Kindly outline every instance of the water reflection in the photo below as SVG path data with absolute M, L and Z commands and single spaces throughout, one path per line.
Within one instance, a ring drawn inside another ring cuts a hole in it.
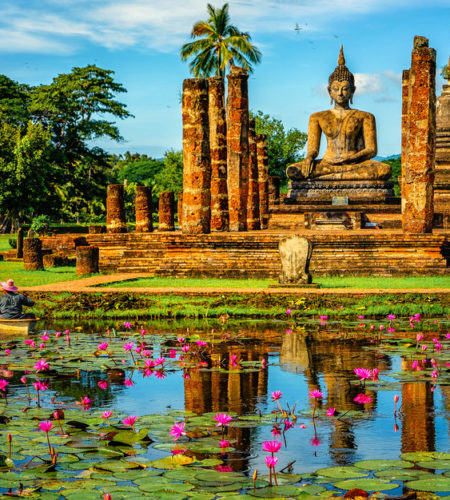
M 202 350 L 202 366 L 180 369 L 162 381 L 153 377 L 143 378 L 136 372 L 134 377 L 135 387 L 129 388 L 122 384 L 130 374 L 118 369 L 107 373 L 109 388 L 101 392 L 96 383 L 106 375 L 100 372 L 80 372 L 79 377 L 52 383 L 52 388 L 64 397 L 77 399 L 88 394 L 94 402 L 94 407 L 126 409 L 130 414 L 164 412 L 169 405 L 171 409 L 182 409 L 199 414 L 210 412 L 235 412 L 240 415 L 247 414 L 270 413 L 275 407 L 270 398 L 271 391 L 283 391 L 283 406 L 288 402 L 299 412 L 312 411 L 312 402 L 308 395 L 309 390 L 318 389 L 325 393 L 317 408 L 336 407 L 339 417 L 322 417 L 317 420 L 317 429 L 313 429 L 309 415 L 298 419 L 295 429 L 288 431 L 285 462 L 296 460 L 296 472 L 337 464 L 347 465 L 361 459 L 380 458 L 397 458 L 402 452 L 443 450 L 447 448 L 450 389 L 439 385 L 434 393 L 430 382 L 407 382 L 382 391 L 364 390 L 358 385 L 350 382 L 355 380 L 354 367 L 378 368 L 381 380 L 389 380 L 391 372 L 411 369 L 410 361 L 364 348 L 375 342 L 361 333 L 315 331 L 285 334 L 285 325 L 261 322 L 232 328 L 226 325 L 192 324 L 187 331 L 186 326 L 153 326 L 152 333 L 165 334 L 171 332 L 167 338 L 159 337 L 153 343 L 151 334 L 145 338 L 153 351 L 166 354 L 176 345 L 175 336 L 182 334 L 187 337 L 194 332 L 216 339 Z M 235 441 L 236 451 L 223 458 L 236 470 L 252 471 L 255 467 L 264 470 L 261 454 L 261 441 L 271 439 L 271 425 L 251 428 L 234 428 L 229 430 L 229 438 Z M 269 361 L 267 369 L 256 368 L 248 372 L 238 370 L 249 361 L 261 362 L 264 358 Z M 401 394 L 401 412 L 396 421 L 393 415 L 393 394 Z M 362 391 L 371 396 L 371 403 L 363 406 L 353 400 Z M 352 418 L 345 415 L 352 410 L 364 410 L 366 418 Z M 299 430 L 298 423 L 305 421 L 307 430 Z M 97 327 L 83 327 L 83 331 L 99 331 Z M 229 371 L 233 358 L 238 367 Z

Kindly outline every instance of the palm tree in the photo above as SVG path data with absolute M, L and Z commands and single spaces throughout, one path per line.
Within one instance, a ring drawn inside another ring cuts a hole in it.
M 237 27 L 230 24 L 229 7 L 227 3 L 221 8 L 216 8 L 207 3 L 207 9 L 209 16 L 208 21 L 199 21 L 193 27 L 190 37 L 199 39 L 183 45 L 180 52 L 182 61 L 192 58 L 189 67 L 194 77 L 205 77 L 215 75 L 224 77 L 227 66 L 235 64 L 241 66 L 248 71 L 252 71 L 252 64 L 258 63 L 261 58 L 261 52 L 250 42 L 251 38 L 249 34 L 239 31 Z

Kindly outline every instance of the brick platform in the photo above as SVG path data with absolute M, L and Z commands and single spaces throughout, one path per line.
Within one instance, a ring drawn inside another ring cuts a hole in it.
M 184 235 L 177 231 L 172 233 L 124 234 L 92 234 L 85 237 L 87 243 L 100 247 L 100 270 L 125 273 L 148 273 L 156 276 L 254 278 L 276 278 L 280 271 L 278 244 L 281 238 L 294 232 L 277 232 L 216 233 L 208 235 Z M 450 273 L 447 261 L 450 257 L 450 234 L 446 233 L 414 235 L 406 235 L 398 231 L 304 231 L 295 232 L 310 238 L 314 246 L 310 270 L 313 275 L 373 275 L 380 276 L 403 275 L 440 275 Z M 62 251 L 61 239 L 56 236 L 43 238 L 43 248 Z M 67 253 L 74 252 L 75 244 L 66 234 L 65 239 Z

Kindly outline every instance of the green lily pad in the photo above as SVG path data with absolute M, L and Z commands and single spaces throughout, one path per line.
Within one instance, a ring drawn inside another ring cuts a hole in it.
M 450 478 L 443 476 L 436 476 L 432 478 L 420 479 L 416 480 L 405 483 L 405 486 L 412 489 L 420 491 L 439 492 L 450 492 Z
M 192 463 L 195 459 L 182 454 L 177 454 L 179 455 L 170 456 L 157 460 L 149 462 L 148 465 L 154 468 L 159 469 L 171 469 Z
M 437 460 L 433 460 L 421 461 L 416 464 L 420 467 L 421 467 L 429 469 L 438 469 L 449 470 L 450 468 L 450 459 L 444 460 L 446 459 L 435 459 Z
M 450 453 L 443 452 L 429 451 L 425 451 L 421 452 L 409 452 L 401 454 L 401 458 L 405 460 L 413 461 L 414 462 L 432 460 L 437 459 L 442 460 L 440 459 L 449 460 L 450 458 Z
M 298 482 L 302 479 L 300 475 L 292 474 L 286 474 L 278 473 L 277 476 L 277 481 L 279 486 L 286 484 L 293 484 Z M 270 476 L 267 474 L 259 476 L 258 475 L 258 479 L 261 480 L 268 482 L 270 481 Z
M 379 470 L 387 468 L 397 467 L 402 468 L 411 468 L 415 465 L 413 463 L 402 460 L 377 459 L 376 459 L 374 460 L 366 460 L 355 462 L 354 466 L 362 469 L 371 470 Z
M 332 467 L 320 469 L 316 471 L 316 475 L 325 476 L 331 478 L 339 479 L 356 478 L 367 477 L 369 472 L 362 472 L 360 468 L 355 467 L 351 466 L 335 466 L 337 467 Z
M 248 494 L 255 497 L 270 498 L 282 498 L 297 497 L 302 491 L 299 487 L 288 485 L 282 485 L 278 486 L 269 486 L 261 489 L 249 490 Z
M 130 469 L 135 469 L 140 467 L 140 465 L 136 463 L 131 462 L 119 461 L 103 461 L 101 462 L 93 462 L 90 466 L 95 468 L 112 472 L 121 472 Z M 89 468 L 89 463 L 84 465 Z
M 388 479 L 396 481 L 405 481 L 419 478 L 425 475 L 425 476 L 432 475 L 428 473 L 417 469 L 408 469 L 390 468 L 388 469 L 383 469 L 375 472 L 374 475 L 379 478 Z
M 341 481 L 334 483 L 334 487 L 345 490 L 349 490 L 357 488 L 362 489 L 366 491 L 385 491 L 397 488 L 400 485 L 391 483 L 387 480 L 380 479 L 376 478 L 364 478 L 362 479 L 352 479 Z
M 203 470 L 205 471 L 198 472 L 195 477 L 196 480 L 206 482 L 213 482 L 217 484 L 228 484 L 240 482 L 244 482 L 248 481 L 248 478 L 242 474 L 234 472 L 223 472 L 212 470 Z

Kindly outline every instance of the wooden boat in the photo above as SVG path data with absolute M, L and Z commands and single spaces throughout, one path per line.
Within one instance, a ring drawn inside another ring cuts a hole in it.
M 27 335 L 34 332 L 36 323 L 40 318 L 36 318 L 34 319 L 0 319 L 0 334 L 15 335 Z

